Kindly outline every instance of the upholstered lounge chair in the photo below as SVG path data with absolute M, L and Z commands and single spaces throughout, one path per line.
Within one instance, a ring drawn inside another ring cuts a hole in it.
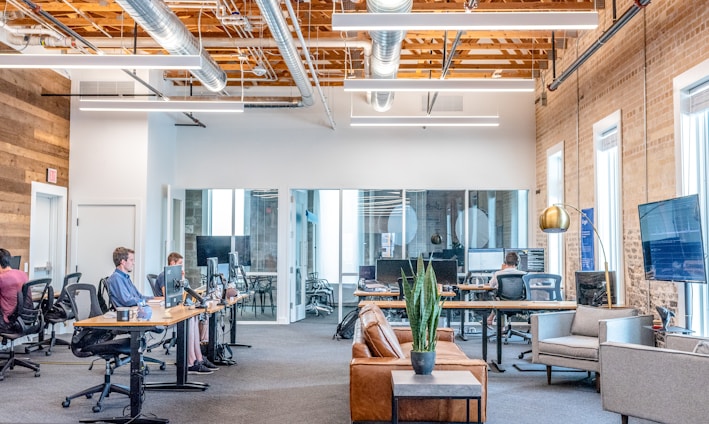
M 391 422 L 392 404 L 391 370 L 412 370 L 411 362 L 409 357 L 412 341 L 410 328 L 391 327 L 380 309 L 373 305 L 366 305 L 360 312 L 360 318 L 354 332 L 350 370 L 350 410 L 353 423 L 372 421 Z M 454 332 L 450 328 L 438 329 L 435 370 L 469 370 L 482 384 L 481 415 L 482 421 L 486 421 L 487 377 L 487 365 L 482 359 L 469 359 L 461 349 L 454 343 Z M 401 399 L 399 406 L 399 419 L 403 421 L 432 422 L 464 422 L 466 417 L 465 400 L 419 400 Z M 477 402 L 470 402 L 470 417 L 477 417 Z
M 532 344 L 533 362 L 547 365 L 547 384 L 551 384 L 552 365 L 596 372 L 597 376 L 596 388 L 600 390 L 599 344 L 608 341 L 613 341 L 651 345 L 655 342 L 651 329 L 643 327 L 652 325 L 652 315 L 637 316 L 637 310 L 628 308 L 616 308 L 594 307 L 579 305 L 576 311 L 555 312 L 532 315 Z
M 629 416 L 670 424 L 678 424 L 707 422 L 709 415 L 709 385 L 709 338 L 667 334 L 665 341 L 665 348 L 658 348 L 634 344 L 610 342 L 602 343 L 600 347 L 600 364 L 603 389 L 601 393 L 603 409 L 621 414 L 621 422 L 627 424 Z

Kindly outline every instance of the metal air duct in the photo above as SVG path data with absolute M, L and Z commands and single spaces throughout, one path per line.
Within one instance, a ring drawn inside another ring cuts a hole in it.
M 372 42 L 372 56 L 370 68 L 372 78 L 385 79 L 391 79 L 396 78 L 400 60 L 401 45 L 407 31 L 386 31 L 378 30 L 369 32 Z M 412 11 L 413 0 L 367 0 L 367 11 L 371 13 L 408 13 Z M 375 110 L 381 112 L 389 110 L 393 102 L 394 92 L 370 92 L 370 100 Z
M 202 68 L 190 72 L 208 89 L 213 92 L 222 91 L 226 86 L 226 74 L 200 44 L 198 40 L 193 36 L 169 7 L 163 1 L 129 0 L 116 0 L 116 2 L 149 34 L 169 53 L 177 55 L 202 55 Z
M 280 52 L 290 72 L 293 79 L 301 94 L 303 105 L 310 106 L 314 104 L 313 95 L 313 90 L 298 52 L 295 46 L 294 40 L 289 29 L 277 0 L 255 0 L 270 30 Z

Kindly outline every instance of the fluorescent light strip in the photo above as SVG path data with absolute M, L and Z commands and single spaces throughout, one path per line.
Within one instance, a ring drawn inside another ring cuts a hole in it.
M 535 88 L 534 80 L 527 79 L 406 79 L 362 79 L 358 80 L 344 80 L 344 91 L 399 91 L 422 92 L 533 92 Z
M 25 68 L 68 69 L 197 69 L 201 67 L 201 57 L 197 55 L 118 55 L 58 54 L 54 55 L 48 54 L 0 54 L 0 68 Z
M 172 100 L 168 101 L 158 100 L 100 100 L 82 99 L 80 102 L 80 110 L 85 111 L 101 111 L 99 112 L 114 111 L 145 112 L 199 112 L 222 113 L 239 113 L 244 111 L 244 103 L 235 101 L 197 100 Z
M 528 30 L 595 29 L 598 25 L 598 13 L 593 11 L 568 12 L 484 12 L 460 13 L 332 13 L 332 30 L 347 31 L 400 30 Z
M 499 116 L 474 116 L 436 117 L 414 116 L 385 116 L 381 117 L 371 116 L 351 116 L 350 121 L 350 126 L 416 126 L 420 127 L 439 126 L 482 126 L 495 127 L 499 126 Z

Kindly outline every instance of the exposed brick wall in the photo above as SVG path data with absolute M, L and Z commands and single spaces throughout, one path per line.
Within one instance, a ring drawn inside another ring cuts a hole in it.
M 652 313 L 656 304 L 676 309 L 679 284 L 649 281 L 644 279 L 639 233 L 638 204 L 676 196 L 676 168 L 672 81 L 674 77 L 709 58 L 709 6 L 706 0 L 666 0 L 652 2 L 635 17 L 553 92 L 547 92 L 547 106 L 538 101 L 536 108 L 537 140 L 537 215 L 546 205 L 546 150 L 560 142 L 564 142 L 565 201 L 581 208 L 594 207 L 593 124 L 617 110 L 621 110 L 622 142 L 623 271 L 626 303 Z M 598 30 L 582 34 L 577 43 L 571 42 L 565 51 L 558 52 L 557 72 L 558 76 L 613 23 L 609 4 L 601 13 L 601 25 Z M 580 263 L 578 213 L 571 212 L 572 225 L 565 237 L 565 287 L 568 294 L 575 295 L 574 274 Z M 617 7 L 619 17 L 632 6 L 633 0 L 618 0 Z M 552 82 L 551 70 L 544 73 L 544 84 Z M 546 236 L 540 233 L 536 238 L 540 245 L 546 245 Z

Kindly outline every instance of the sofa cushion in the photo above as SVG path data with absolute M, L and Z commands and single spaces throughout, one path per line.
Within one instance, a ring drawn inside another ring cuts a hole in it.
M 461 349 L 458 345 L 452 342 L 439 342 L 436 346 L 436 363 L 439 363 L 439 360 L 443 361 L 448 360 L 452 361 L 464 359 L 467 359 L 467 355 Z M 402 351 L 406 353 L 407 357 L 410 357 L 410 353 L 412 349 L 413 342 L 400 343 Z
M 361 310 L 359 315 L 361 328 L 366 343 L 373 356 L 378 357 L 384 357 L 405 358 L 405 355 L 394 332 L 380 309 L 376 307 L 364 308 Z
M 599 347 L 599 341 L 597 337 L 592 337 L 572 335 L 572 336 L 559 337 L 540 340 L 538 344 L 538 348 L 539 354 L 550 355 L 579 359 L 584 359 L 594 361 L 598 361 Z
M 599 320 L 635 316 L 637 315 L 637 310 L 630 308 L 616 308 L 610 309 L 603 307 L 594 307 L 583 305 L 578 305 L 574 317 L 571 327 L 571 334 L 590 337 L 599 337 Z
M 709 355 L 709 341 L 699 341 L 695 347 L 693 351 L 693 353 L 697 353 L 702 354 Z

